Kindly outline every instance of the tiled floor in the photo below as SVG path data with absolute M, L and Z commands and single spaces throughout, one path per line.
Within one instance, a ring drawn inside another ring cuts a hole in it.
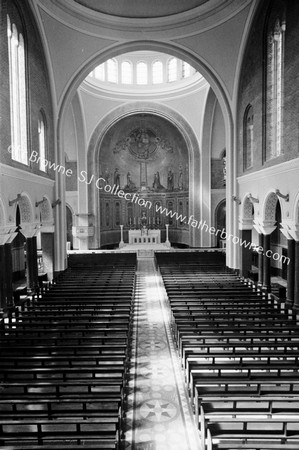
M 136 299 L 136 309 L 133 342 L 131 377 L 129 384 L 126 443 L 126 448 L 132 448 L 132 450 L 200 450 L 200 445 L 186 393 L 183 375 L 171 336 L 169 322 L 169 314 L 163 288 L 162 281 L 155 268 L 153 259 L 149 258 L 138 259 Z

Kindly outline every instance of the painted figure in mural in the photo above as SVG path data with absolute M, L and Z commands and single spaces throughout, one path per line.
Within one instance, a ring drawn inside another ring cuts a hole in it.
M 119 169 L 117 168 L 115 168 L 114 175 L 114 183 L 116 186 L 120 186 L 120 176 Z
M 132 182 L 131 174 L 129 171 L 127 174 L 127 183 L 124 189 L 126 190 L 133 191 L 131 190 L 136 190 L 136 187 L 133 181 Z
M 183 174 L 182 167 L 180 164 L 179 169 L 178 185 L 178 189 L 180 190 L 183 190 Z
M 161 190 L 165 189 L 164 188 L 164 187 L 160 182 L 160 176 L 159 172 L 156 172 L 154 175 L 153 189 L 156 191 Z
M 173 191 L 174 187 L 174 175 L 171 169 L 169 169 L 167 179 L 167 190 L 169 191 Z

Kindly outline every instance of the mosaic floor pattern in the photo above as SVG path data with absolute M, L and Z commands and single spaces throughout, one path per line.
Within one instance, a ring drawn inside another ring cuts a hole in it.
M 169 314 L 162 280 L 156 270 L 153 259 L 149 258 L 138 259 L 135 322 L 133 340 L 131 376 L 129 383 L 126 441 L 126 447 L 135 450 L 200 450 L 200 445 L 187 396 L 178 357 L 171 336 L 169 320 Z

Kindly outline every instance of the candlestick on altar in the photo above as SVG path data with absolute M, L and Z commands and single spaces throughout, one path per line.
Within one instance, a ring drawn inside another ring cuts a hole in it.
M 166 229 L 166 238 L 165 245 L 168 247 L 172 246 L 171 245 L 169 239 L 169 224 L 167 224 L 165 225 Z
M 121 239 L 119 244 L 119 248 L 120 248 L 124 247 L 123 232 L 123 225 L 120 225 L 121 233 Z

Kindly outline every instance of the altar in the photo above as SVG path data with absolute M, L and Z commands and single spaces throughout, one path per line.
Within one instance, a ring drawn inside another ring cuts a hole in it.
M 161 229 L 153 230 L 145 228 L 142 228 L 138 230 L 129 230 L 129 244 L 133 245 L 140 244 L 160 244 L 161 242 Z
M 150 229 L 145 226 L 138 229 L 130 229 L 128 232 L 128 243 L 125 243 L 123 239 L 123 225 L 120 225 L 121 231 L 121 239 L 119 245 L 120 249 L 137 251 L 142 250 L 150 249 L 155 251 L 158 250 L 169 249 L 171 246 L 168 235 L 168 227 L 170 226 L 166 223 L 166 238 L 165 242 L 161 243 L 161 229 Z

